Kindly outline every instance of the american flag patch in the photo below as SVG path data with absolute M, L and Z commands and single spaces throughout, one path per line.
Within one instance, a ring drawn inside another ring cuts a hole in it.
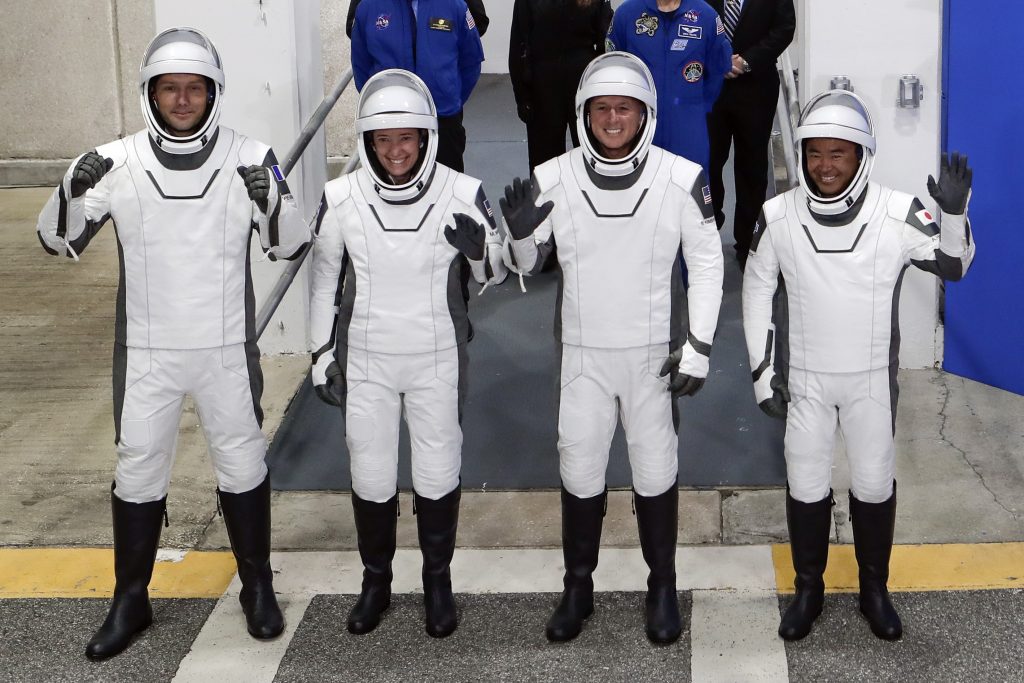
M 709 185 L 705 185 L 701 187 L 704 201 L 706 205 L 711 203 L 712 199 Z
M 487 215 L 489 218 L 493 218 L 493 210 L 488 199 L 484 199 L 483 205 Z
M 470 11 L 467 8 L 466 17 L 467 25 L 469 29 L 473 29 L 477 27 Z
M 935 222 L 934 218 L 930 212 L 925 209 L 923 209 L 915 213 L 915 217 L 924 225 Z
M 719 35 L 724 34 L 725 30 L 723 23 L 720 17 L 716 17 L 716 34 Z

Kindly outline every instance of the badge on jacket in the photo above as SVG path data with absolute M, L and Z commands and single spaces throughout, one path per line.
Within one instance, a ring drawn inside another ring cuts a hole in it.
M 702 63 L 698 61 L 691 61 L 684 66 L 682 74 L 685 80 L 690 83 L 695 83 L 699 81 L 703 75 L 704 67 Z
M 655 16 L 651 16 L 644 12 L 635 22 L 637 35 L 646 34 L 650 37 L 654 36 L 658 28 L 659 22 L 659 17 Z
M 694 10 L 690 9 L 683 14 L 683 20 L 693 24 L 699 23 L 699 13 Z
M 437 30 L 441 31 L 450 32 L 453 30 L 453 23 L 450 19 L 443 18 L 429 18 L 428 27 L 433 30 Z
M 375 22 L 375 26 L 377 30 L 383 30 L 388 28 L 390 24 L 390 14 L 380 14 Z
M 700 40 L 702 39 L 702 26 L 689 26 L 681 24 L 678 27 L 678 37 L 680 38 Z

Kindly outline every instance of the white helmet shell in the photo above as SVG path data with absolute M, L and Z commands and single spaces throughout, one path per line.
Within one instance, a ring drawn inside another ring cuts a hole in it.
M 167 29 L 155 37 L 145 52 L 140 69 L 139 83 L 141 107 L 151 137 L 160 148 L 173 154 L 189 154 L 199 151 L 209 142 L 218 124 L 221 101 L 225 86 L 224 72 L 219 54 L 210 39 L 197 29 L 185 27 Z M 177 137 L 170 134 L 150 95 L 150 84 L 161 75 L 174 73 L 196 74 L 211 80 L 215 84 L 207 102 L 207 110 L 196 132 L 187 137 Z
M 438 144 L 436 107 L 425 83 L 413 73 L 399 69 L 389 69 L 377 73 L 364 84 L 358 103 L 356 124 L 358 152 L 362 166 L 371 176 L 376 191 L 385 201 L 398 202 L 414 199 L 424 190 L 433 174 Z M 419 129 L 425 131 L 425 138 L 421 141 L 420 156 L 407 181 L 403 183 L 396 183 L 380 164 L 372 145 L 372 131 L 396 128 Z
M 607 176 L 622 176 L 631 173 L 645 160 L 654 136 L 656 126 L 657 94 L 653 77 L 644 62 L 634 55 L 626 52 L 610 52 L 598 56 L 588 65 L 581 78 L 575 100 L 578 135 L 586 162 L 599 174 Z M 640 101 L 646 108 L 646 113 L 630 153 L 621 159 L 608 159 L 600 154 L 597 143 L 591 131 L 587 104 L 592 98 L 602 96 L 626 96 Z
M 818 215 L 837 215 L 849 209 L 860 196 L 867 185 L 873 165 L 876 142 L 872 120 L 863 100 L 848 90 L 831 90 L 822 93 L 811 99 L 802 111 L 795 135 L 798 146 L 798 170 L 801 189 L 806 196 L 809 208 Z M 813 138 L 829 138 L 845 140 L 858 145 L 862 151 L 859 167 L 847 188 L 837 196 L 825 198 L 818 195 L 806 171 L 805 146 L 806 141 Z

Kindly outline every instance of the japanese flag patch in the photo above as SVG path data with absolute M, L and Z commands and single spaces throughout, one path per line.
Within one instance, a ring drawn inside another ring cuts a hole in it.
M 929 211 L 925 209 L 921 209 L 915 213 L 915 216 L 922 225 L 926 225 L 929 223 L 934 223 L 935 219 Z

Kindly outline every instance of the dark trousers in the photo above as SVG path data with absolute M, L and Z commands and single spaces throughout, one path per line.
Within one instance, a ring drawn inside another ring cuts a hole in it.
M 749 250 L 754 226 L 766 197 L 769 166 L 769 145 L 779 92 L 778 76 L 743 83 L 743 78 L 726 82 L 722 92 L 707 120 L 710 143 L 710 187 L 715 218 L 719 229 L 724 223 L 723 207 L 725 191 L 722 175 L 723 168 L 729 156 L 730 144 L 735 148 L 734 171 L 736 205 L 733 226 L 736 253 L 744 258 Z
M 532 116 L 527 126 L 529 164 L 531 171 L 537 166 L 566 152 L 565 135 L 568 127 L 574 148 L 579 145 L 576 127 L 575 105 L 574 101 L 576 85 L 567 83 L 542 83 L 534 86 L 534 95 L 531 101 Z
M 438 145 L 436 161 L 459 172 L 464 172 L 464 164 L 463 157 L 466 147 L 467 138 L 463 122 L 463 113 L 461 109 L 457 114 L 446 116 L 438 116 Z

